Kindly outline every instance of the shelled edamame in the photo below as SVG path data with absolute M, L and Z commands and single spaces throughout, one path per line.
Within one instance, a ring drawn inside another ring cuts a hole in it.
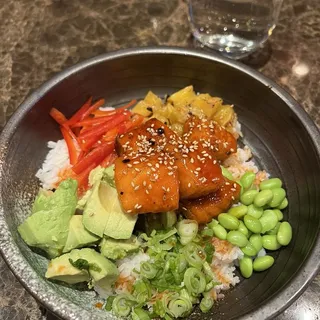
M 251 172 L 246 172 L 238 182 L 241 186 L 242 190 L 239 205 L 230 208 L 228 212 L 220 214 L 217 219 L 213 219 L 207 226 L 212 230 L 214 236 L 222 240 L 226 240 L 232 244 L 239 247 L 245 255 L 239 262 L 240 271 L 244 278 L 249 278 L 253 271 L 261 272 L 271 267 L 274 263 L 274 259 L 271 255 L 258 256 L 258 254 L 263 248 L 269 251 L 273 251 L 289 244 L 292 238 L 292 228 L 290 224 L 283 220 L 283 214 L 281 210 L 285 209 L 288 205 L 288 200 L 286 197 L 286 191 L 282 188 L 283 182 L 278 178 L 273 178 L 262 181 L 259 186 L 253 185 L 256 177 L 255 174 Z

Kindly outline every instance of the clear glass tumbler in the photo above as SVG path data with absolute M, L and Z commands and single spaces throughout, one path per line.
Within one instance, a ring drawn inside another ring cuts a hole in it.
M 192 32 L 196 40 L 205 46 L 214 49 L 231 58 L 238 59 L 243 57 L 254 51 L 269 38 L 276 25 L 282 2 L 282 0 L 189 0 L 189 16 Z

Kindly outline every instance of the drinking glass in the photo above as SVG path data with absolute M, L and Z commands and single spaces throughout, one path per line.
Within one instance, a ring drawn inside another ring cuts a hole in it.
M 276 25 L 282 2 L 282 0 L 189 0 L 189 19 L 193 36 L 204 46 L 214 49 L 231 58 L 237 59 L 245 56 L 259 48 L 271 35 Z

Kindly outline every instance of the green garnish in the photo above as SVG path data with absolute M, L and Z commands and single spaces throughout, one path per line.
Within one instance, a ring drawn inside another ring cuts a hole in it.
M 71 259 L 69 259 L 70 264 L 74 267 L 80 270 L 85 270 L 89 271 L 89 269 L 93 271 L 100 272 L 101 272 L 101 269 L 97 264 L 93 263 L 89 263 L 87 260 L 83 259 L 78 259 L 75 261 L 74 261 Z

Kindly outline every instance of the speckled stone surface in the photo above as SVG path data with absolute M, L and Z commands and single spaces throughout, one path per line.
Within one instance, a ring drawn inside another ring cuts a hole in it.
M 29 93 L 54 74 L 77 62 L 104 52 L 127 47 L 153 45 L 168 45 L 194 47 L 187 20 L 187 4 L 180 0 L 127 0 L 123 1 L 111 0 L 17 0 L 1 1 L 0 15 L 0 130 L 14 111 Z M 307 111 L 316 123 L 320 126 L 320 92 L 319 88 L 320 72 L 320 0 L 285 0 L 278 25 L 269 42 L 260 52 L 243 61 L 258 69 L 289 91 L 293 96 Z M 36 319 L 56 319 L 40 308 L 36 302 L 21 286 L 0 258 L 0 319 L 9 320 Z M 303 295 L 287 310 L 277 320 L 298 319 L 316 320 L 320 318 L 320 276 L 318 276 Z

